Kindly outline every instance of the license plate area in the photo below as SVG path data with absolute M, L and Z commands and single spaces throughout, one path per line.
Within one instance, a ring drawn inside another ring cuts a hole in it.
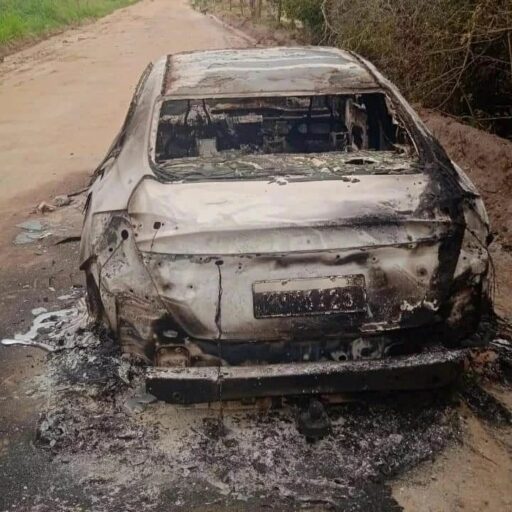
M 334 276 L 315 278 L 286 279 L 267 281 L 261 281 L 253 283 L 253 293 L 254 317 L 258 319 L 277 317 L 302 316 L 340 314 L 360 314 L 366 312 L 366 301 L 365 280 L 363 275 Z

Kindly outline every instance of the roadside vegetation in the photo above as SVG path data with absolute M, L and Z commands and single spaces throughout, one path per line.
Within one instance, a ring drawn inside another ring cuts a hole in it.
M 355 51 L 368 58 L 396 83 L 409 100 L 458 118 L 506 137 L 512 137 L 512 0 L 262 0 L 193 0 L 203 8 L 234 13 L 253 21 L 285 26 L 295 33 L 299 30 L 302 35 L 301 39 L 314 44 L 332 45 Z
M 46 35 L 65 26 L 75 24 L 85 19 L 93 19 L 101 17 L 120 7 L 132 4 L 139 0 L 0 0 L 0 55 L 20 41 Z

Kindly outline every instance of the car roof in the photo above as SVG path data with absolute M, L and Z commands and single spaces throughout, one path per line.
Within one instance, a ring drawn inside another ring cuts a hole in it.
M 244 49 L 214 50 L 181 53 L 168 56 L 162 91 L 164 96 L 187 99 L 196 98 L 259 96 L 291 94 L 339 94 L 351 92 L 381 90 L 380 85 L 366 67 L 351 53 L 334 48 L 316 47 L 276 47 Z

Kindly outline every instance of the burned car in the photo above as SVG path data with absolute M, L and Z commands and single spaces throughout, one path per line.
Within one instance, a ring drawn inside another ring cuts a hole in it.
M 196 402 L 261 395 L 323 393 L 369 389 L 440 386 L 452 378 L 461 361 L 457 349 L 475 343 L 475 333 L 489 306 L 488 266 L 489 223 L 480 195 L 463 172 L 449 158 L 396 88 L 365 60 L 353 53 L 331 48 L 293 47 L 192 52 L 170 55 L 149 66 L 141 78 L 122 129 L 97 171 L 88 196 L 81 245 L 81 266 L 86 275 L 90 311 L 118 338 L 123 351 L 148 364 L 147 389 L 169 401 Z

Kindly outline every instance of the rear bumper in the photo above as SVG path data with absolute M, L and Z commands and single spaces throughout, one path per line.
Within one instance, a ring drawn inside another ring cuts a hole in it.
M 430 389 L 444 386 L 452 382 L 461 372 L 466 351 L 462 350 L 432 352 L 410 356 L 346 362 L 325 362 L 226 367 L 150 368 L 146 371 L 146 390 L 162 401 L 173 403 L 188 404 L 271 396 L 322 394 L 369 391 Z

